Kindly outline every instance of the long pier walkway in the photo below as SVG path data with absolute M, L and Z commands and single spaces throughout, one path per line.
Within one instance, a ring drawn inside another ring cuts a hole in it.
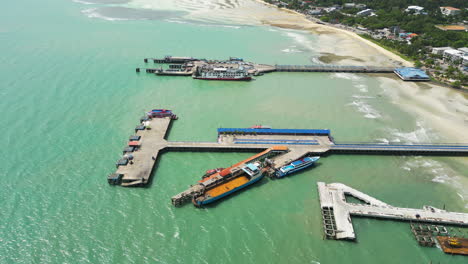
M 378 218 L 394 220 L 423 222 L 464 226 L 468 226 L 468 213 L 463 213 L 451 212 L 435 208 L 430 206 L 426 206 L 422 209 L 418 209 L 394 207 L 368 195 L 345 185 L 338 183 L 326 184 L 322 182 L 317 182 L 322 212 L 325 235 L 329 238 L 354 240 L 356 236 L 353 228 L 351 216 L 356 216 Z M 346 195 L 352 196 L 366 204 L 347 203 L 346 199 Z
M 334 144 L 329 130 L 289 129 L 218 128 L 218 140 L 213 142 L 175 141 L 166 141 L 165 137 L 172 121 L 170 118 L 153 118 L 146 120 L 141 119 L 141 124 L 135 128 L 135 132 L 124 151 L 124 157 L 118 161 L 116 172 L 108 177 L 108 183 L 125 186 L 144 186 L 149 182 L 155 162 L 162 153 L 168 151 L 212 151 L 235 152 L 251 152 L 258 153 L 274 146 L 288 146 L 288 151 L 271 159 L 273 169 L 277 169 L 293 161 L 306 156 L 321 156 L 333 154 L 357 154 L 392 155 L 437 155 L 468 156 L 468 144 L 420 144 L 416 145 L 406 144 L 347 143 Z
M 387 67 L 365 66 L 351 66 L 329 65 L 275 65 L 275 71 L 282 72 L 334 72 L 357 73 L 393 73 L 396 69 L 393 67 Z

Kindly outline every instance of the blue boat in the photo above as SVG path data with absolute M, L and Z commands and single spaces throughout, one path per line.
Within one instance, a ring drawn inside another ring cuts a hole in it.
M 288 175 L 298 171 L 309 167 L 315 164 L 315 162 L 321 157 L 305 157 L 305 158 L 297 160 L 285 166 L 284 166 L 277 170 L 275 174 L 276 178 L 282 178 Z

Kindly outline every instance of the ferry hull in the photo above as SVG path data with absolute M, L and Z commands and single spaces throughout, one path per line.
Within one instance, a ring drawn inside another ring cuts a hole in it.
M 193 199 L 193 202 L 196 207 L 200 207 L 204 205 L 212 203 L 235 192 L 244 188 L 257 182 L 263 178 L 263 175 L 246 183 L 229 191 L 222 194 L 218 196 L 214 197 L 201 201 L 195 201 L 197 200 Z
M 252 80 L 252 77 L 248 76 L 249 77 L 237 78 L 210 78 L 198 77 L 194 77 L 194 79 L 205 80 L 209 80 L 226 81 L 248 81 Z

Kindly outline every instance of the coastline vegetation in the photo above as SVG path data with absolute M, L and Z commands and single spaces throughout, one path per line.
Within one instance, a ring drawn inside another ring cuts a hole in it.
M 308 15 L 310 10 L 321 8 L 329 9 L 319 14 L 317 18 L 324 22 L 334 24 L 340 24 L 359 29 L 363 28 L 367 30 L 368 34 L 358 34 L 362 37 L 373 42 L 405 59 L 414 63 L 416 67 L 424 67 L 429 69 L 433 78 L 443 82 L 450 83 L 456 88 L 468 85 L 468 77 L 461 69 L 462 61 L 446 61 L 446 65 L 441 65 L 442 60 L 440 56 L 431 53 L 431 47 L 448 47 L 457 48 L 468 47 L 468 31 L 446 31 L 439 29 L 435 25 L 466 24 L 468 19 L 468 1 L 464 0 L 316 0 L 312 1 L 292 0 L 282 0 L 279 5 Z M 372 9 L 375 15 L 365 16 L 356 15 L 361 10 L 355 7 L 349 8 L 343 8 L 346 3 L 363 4 L 367 8 Z M 454 6 L 462 11 L 457 15 L 443 15 L 440 10 L 440 6 Z M 371 36 L 372 32 L 383 29 L 389 29 L 396 37 L 390 38 L 385 37 L 377 38 Z M 424 13 L 420 14 L 404 11 L 409 5 L 418 5 L 424 7 Z M 418 34 L 409 40 L 402 40 L 398 38 L 398 32 L 409 32 Z M 279 1 L 266 0 L 266 2 L 274 3 Z

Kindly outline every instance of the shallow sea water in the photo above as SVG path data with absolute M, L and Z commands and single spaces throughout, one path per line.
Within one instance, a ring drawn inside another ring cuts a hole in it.
M 144 67 L 143 58 L 164 56 L 168 54 L 212 58 L 242 57 L 250 61 L 274 64 L 307 64 L 318 57 L 314 47 L 316 38 L 303 32 L 240 24 L 219 27 L 209 23 L 186 22 L 175 9 L 174 18 L 187 23 L 173 23 L 164 17 L 147 20 L 107 20 L 89 16 L 81 11 L 97 7 L 70 1 L 48 0 L 41 2 L 27 0 L 22 2 L 8 2 L 0 19 L 0 48 L 5 52 L 0 58 L 2 133 L 6 151 L 1 152 L 0 187 L 0 263 L 370 263 L 464 263 L 464 257 L 444 255 L 439 249 L 418 247 L 406 223 L 354 218 L 357 243 L 323 240 L 316 181 L 341 182 L 393 205 L 419 208 L 426 204 L 466 212 L 466 196 L 454 186 L 466 179 L 466 167 L 451 158 L 356 156 L 337 155 L 322 158 L 317 167 L 275 182 L 267 179 L 206 209 L 196 209 L 191 204 L 175 209 L 170 203 L 170 197 L 196 182 L 206 169 L 230 165 L 251 155 L 247 153 L 167 153 L 162 156 L 150 188 L 130 189 L 108 186 L 105 176 L 115 170 L 114 164 L 140 116 L 148 109 L 159 107 L 171 109 L 181 118 L 173 123 L 168 140 L 188 140 L 215 141 L 217 127 L 245 127 L 260 123 L 279 128 L 330 128 L 337 141 L 423 142 L 447 140 L 416 118 L 393 105 L 383 92 L 377 78 L 368 75 L 277 73 L 264 75 L 245 83 L 206 82 L 185 78 L 158 77 L 135 71 L 135 67 Z M 109 7 L 103 0 L 99 7 Z M 291 48 L 298 52 L 284 52 Z

